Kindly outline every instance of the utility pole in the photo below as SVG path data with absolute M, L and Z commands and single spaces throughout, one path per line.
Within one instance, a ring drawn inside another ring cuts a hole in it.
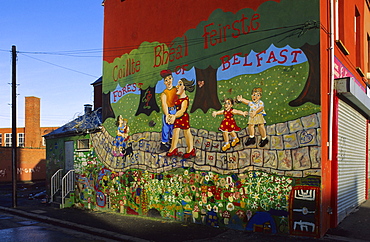
M 12 207 L 15 208 L 17 207 L 17 134 L 16 109 L 16 100 L 17 94 L 16 89 L 17 85 L 16 80 L 16 61 L 17 57 L 16 50 L 16 46 L 13 45 L 12 48 L 12 185 L 13 189 L 12 198 Z

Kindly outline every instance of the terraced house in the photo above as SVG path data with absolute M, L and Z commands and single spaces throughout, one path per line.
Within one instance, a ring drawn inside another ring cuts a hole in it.
M 65 204 L 73 204 L 91 209 L 112 210 L 122 213 L 148 216 L 159 213 L 163 218 L 249 231 L 322 237 L 329 228 L 334 227 L 349 213 L 368 198 L 370 91 L 370 2 L 366 0 L 343 1 L 337 0 L 319 1 L 289 0 L 223 1 L 219 0 L 187 1 L 162 0 L 158 1 L 104 0 L 104 45 L 101 123 L 98 128 L 88 134 L 86 150 L 78 149 L 78 139 L 73 144 L 73 169 L 77 177 L 73 199 L 67 199 Z M 65 161 L 61 147 L 52 146 L 56 142 L 51 138 L 47 156 L 48 162 L 62 167 Z M 50 176 L 55 172 L 56 168 L 50 170 Z

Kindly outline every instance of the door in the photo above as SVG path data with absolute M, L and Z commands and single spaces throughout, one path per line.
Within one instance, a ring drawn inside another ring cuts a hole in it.
M 366 164 L 367 122 L 366 118 L 345 102 L 339 99 L 338 114 L 338 189 L 337 206 L 338 224 L 351 212 L 359 205 L 366 200 Z
M 66 141 L 65 144 L 65 172 L 67 172 L 74 169 L 74 141 Z

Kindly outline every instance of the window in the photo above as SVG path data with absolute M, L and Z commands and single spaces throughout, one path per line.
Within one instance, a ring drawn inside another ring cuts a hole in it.
M 367 38 L 367 54 L 368 52 L 367 57 L 367 69 L 369 74 L 370 72 L 370 36 L 368 33 Z M 370 77 L 367 78 L 370 79 Z
M 12 134 L 10 133 L 6 133 L 5 136 L 5 141 L 4 146 L 9 147 L 13 146 L 12 145 Z
M 355 37 L 354 35 L 355 40 L 356 52 L 356 65 L 357 67 L 361 67 L 362 66 L 361 59 L 361 25 L 361 21 L 360 14 L 356 6 L 355 10 L 354 25 Z
M 24 133 L 19 133 L 17 134 L 18 136 L 18 147 L 24 147 L 25 145 L 25 137 Z
M 89 139 L 80 139 L 82 140 L 78 140 L 77 145 L 77 149 L 80 150 L 88 150 L 90 147 Z
M 343 44 L 345 42 L 344 35 L 344 28 L 345 24 L 344 19 L 345 14 L 344 11 L 345 10 L 344 5 L 344 0 L 338 0 L 337 3 L 337 9 L 336 7 L 337 14 L 337 18 L 338 20 L 336 24 L 340 26 L 337 27 L 337 34 L 336 39 L 338 39 L 342 41 Z

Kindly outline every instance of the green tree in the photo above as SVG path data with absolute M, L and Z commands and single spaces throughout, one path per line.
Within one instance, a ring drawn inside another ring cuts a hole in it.
M 243 57 L 252 50 L 258 53 L 267 49 L 273 44 L 277 47 L 282 47 L 289 45 L 294 48 L 300 48 L 307 56 L 310 66 L 310 72 L 304 89 L 299 97 L 291 102 L 291 106 L 299 106 L 308 101 L 316 104 L 320 103 L 319 76 L 318 46 L 319 42 L 319 0 L 314 0 L 283 0 L 279 3 L 271 1 L 264 2 L 256 11 L 248 8 L 243 9 L 236 13 L 225 12 L 221 9 L 215 10 L 207 20 L 202 22 L 194 29 L 189 29 L 183 37 L 174 39 L 172 45 L 176 46 L 186 40 L 187 44 L 186 55 L 172 61 L 169 66 L 170 69 L 175 69 L 185 65 L 187 69 L 195 67 L 196 81 L 203 85 L 197 85 L 196 92 L 191 111 L 192 112 L 199 108 L 205 113 L 211 108 L 220 109 L 221 105 L 217 95 L 217 69 L 222 63 L 222 57 L 236 54 Z

